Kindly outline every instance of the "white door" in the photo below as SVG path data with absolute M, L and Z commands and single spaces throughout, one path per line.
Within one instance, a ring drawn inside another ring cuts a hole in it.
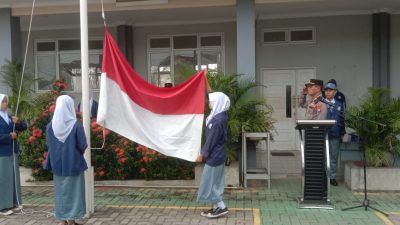
M 266 69 L 262 70 L 262 81 L 266 88 L 263 88 L 263 95 L 267 100 L 268 103 L 272 106 L 274 111 L 272 115 L 277 122 L 275 124 L 275 128 L 277 132 L 274 136 L 274 141 L 270 144 L 271 150 L 299 150 L 300 146 L 298 132 L 295 128 L 295 123 L 296 119 L 304 119 L 305 115 L 305 109 L 298 107 L 298 100 L 305 83 L 311 78 L 315 78 L 315 71 L 314 67 L 309 69 Z

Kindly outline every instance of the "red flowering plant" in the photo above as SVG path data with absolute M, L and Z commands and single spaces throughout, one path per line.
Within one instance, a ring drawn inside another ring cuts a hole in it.
M 140 178 L 144 178 L 148 180 L 157 179 L 169 179 L 167 180 L 184 179 L 188 180 L 190 179 L 194 179 L 194 163 L 179 159 L 178 158 L 168 157 L 157 152 L 142 145 L 138 145 L 136 149 L 139 154 L 138 163 L 139 161 L 140 169 L 139 167 Z
M 66 87 L 67 89 L 67 84 L 62 81 L 57 80 L 53 84 L 53 88 L 52 92 L 42 94 L 37 97 L 36 102 L 38 102 L 36 111 L 38 112 L 36 116 L 29 126 L 28 130 L 20 134 L 18 138 L 21 150 L 20 155 L 20 160 L 21 164 L 27 167 L 32 169 L 32 176 L 37 180 L 47 180 L 51 179 L 52 175 L 49 171 L 43 169 L 43 168 L 48 152 L 46 144 L 46 137 L 45 133 L 47 125 L 50 121 L 55 108 L 55 102 L 57 98 Z
M 136 145 L 135 143 L 130 141 L 125 138 L 98 125 L 94 118 L 91 123 L 91 143 L 92 147 L 91 156 L 92 164 L 94 168 L 94 175 L 96 179 L 104 179 L 102 180 L 116 179 L 120 180 L 137 178 L 138 165 L 135 159 L 137 154 L 135 149 Z

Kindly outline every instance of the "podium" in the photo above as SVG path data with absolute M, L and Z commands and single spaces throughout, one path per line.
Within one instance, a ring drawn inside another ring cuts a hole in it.
M 336 120 L 296 120 L 296 129 L 298 129 L 300 134 L 302 167 L 301 169 L 302 175 L 302 197 L 299 198 L 299 208 L 310 208 L 335 209 L 329 198 L 330 184 L 329 186 L 330 168 L 328 130 L 331 126 L 335 124 Z

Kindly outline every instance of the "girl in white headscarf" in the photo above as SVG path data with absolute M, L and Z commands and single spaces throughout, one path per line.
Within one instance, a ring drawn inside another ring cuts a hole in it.
M 220 92 L 209 93 L 209 106 L 211 110 L 210 114 L 206 120 L 206 128 L 205 132 L 206 136 L 206 141 L 197 160 L 199 162 L 205 161 L 205 164 L 198 192 L 197 201 L 204 203 L 212 203 L 213 207 L 209 210 L 201 212 L 202 217 L 215 218 L 228 214 L 228 209 L 223 201 L 224 186 L 224 164 L 226 160 L 227 127 L 228 116 L 228 112 L 230 105 L 230 100 L 224 93 Z
M 17 133 L 14 131 L 22 131 L 27 129 L 26 123 L 20 121 L 19 118 L 9 116 L 7 112 L 8 102 L 8 98 L 5 94 L 0 94 L 0 100 L 1 104 L 0 111 L 0 191 L 0 215 L 9 215 L 14 213 L 14 210 L 18 210 L 22 203 L 21 196 L 20 175 L 18 159 L 19 147 L 16 141 L 17 137 Z M 15 130 L 13 129 L 15 124 Z
M 87 169 L 87 165 L 83 155 L 87 147 L 86 138 L 82 124 L 76 118 L 76 113 L 74 107 L 74 102 L 72 98 L 66 95 L 62 95 L 57 98 L 54 114 L 51 122 L 47 125 L 46 134 L 46 138 L 48 149 L 48 155 L 45 164 L 45 169 L 52 171 L 53 175 L 55 194 L 55 215 L 56 219 L 61 220 L 61 225 L 78 224 L 74 221 L 83 218 L 86 213 L 85 193 L 83 172 Z

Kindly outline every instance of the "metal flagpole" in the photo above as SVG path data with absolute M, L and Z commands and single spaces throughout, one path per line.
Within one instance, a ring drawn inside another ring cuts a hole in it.
M 88 60 L 89 62 L 88 45 L 88 19 L 87 0 L 80 0 L 80 20 L 81 42 L 81 65 L 82 87 L 82 106 L 83 124 L 88 145 L 88 148 L 85 152 L 84 156 L 87 163 L 88 169 L 85 173 L 85 183 L 86 213 L 86 217 L 90 217 L 90 216 L 94 211 L 94 184 L 93 169 L 91 165 L 90 132 L 90 115 L 89 92 L 89 76 L 88 78 L 89 67 Z

